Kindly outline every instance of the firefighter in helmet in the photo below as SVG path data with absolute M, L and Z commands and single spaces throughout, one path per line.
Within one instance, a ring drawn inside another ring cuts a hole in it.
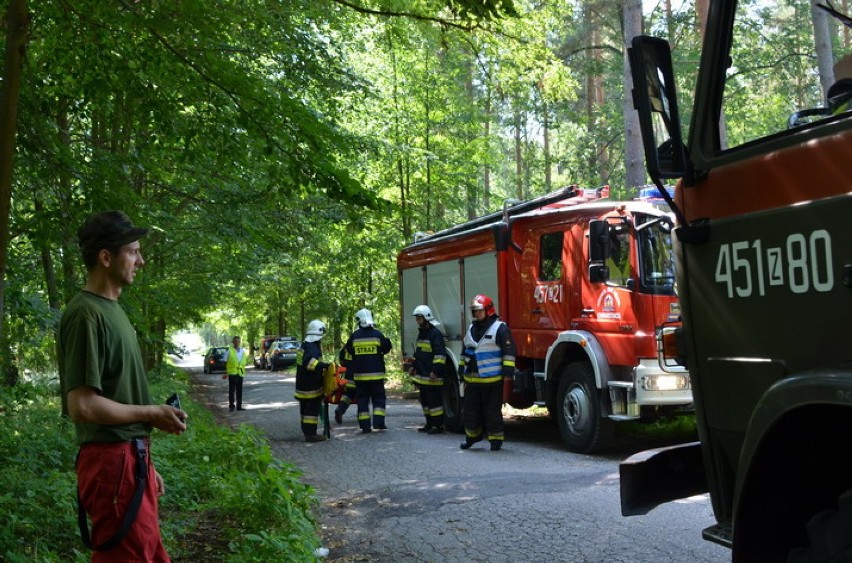
M 355 382 L 353 378 L 350 365 L 351 361 L 351 357 L 344 346 L 340 351 L 338 357 L 339 365 L 346 369 L 342 376 L 345 381 L 345 388 L 339 403 L 336 407 L 334 412 L 335 422 L 342 425 L 344 415 L 355 398 L 356 394 L 356 389 Z
M 386 429 L 386 401 L 385 384 L 386 372 L 384 356 L 391 350 L 391 341 L 375 328 L 371 311 L 361 308 L 355 315 L 358 327 L 349 338 L 345 347 L 346 352 L 351 358 L 348 368 L 351 372 L 355 382 L 358 420 L 362 433 L 369 433 L 374 428 L 380 430 Z M 371 418 L 370 407 L 371 401 L 373 410 Z
M 443 389 L 443 379 L 446 360 L 446 349 L 443 333 L 436 327 L 440 324 L 434 317 L 428 305 L 418 305 L 412 313 L 417 323 L 419 329 L 413 361 L 407 364 L 408 372 L 419 389 L 420 401 L 426 422 L 418 431 L 430 434 L 440 434 L 444 432 Z
M 470 309 L 473 320 L 464 339 L 464 349 L 459 370 L 465 381 L 465 391 L 462 416 L 467 439 L 459 446 L 464 450 L 468 449 L 475 443 L 488 438 L 492 452 L 501 449 L 504 439 L 502 412 L 503 380 L 512 377 L 515 367 L 515 346 L 509 327 L 498 317 L 491 298 L 480 294 L 473 298 Z
M 323 394 L 322 376 L 329 364 L 322 361 L 322 352 L 320 341 L 326 333 L 326 326 L 321 320 L 312 320 L 308 325 L 305 338 L 297 354 L 297 361 L 295 397 L 299 402 L 301 426 L 306 442 L 320 442 L 327 438 L 323 435 L 317 433 L 319 417 Z

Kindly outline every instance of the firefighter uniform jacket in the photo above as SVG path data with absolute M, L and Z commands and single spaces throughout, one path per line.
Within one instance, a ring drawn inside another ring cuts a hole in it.
M 316 399 L 323 396 L 322 375 L 328 364 L 321 361 L 322 355 L 321 347 L 319 342 L 311 342 L 303 341 L 301 347 L 297 354 L 297 362 L 295 396 L 298 399 Z
M 514 373 L 516 348 L 508 326 L 495 315 L 491 315 L 481 322 L 472 322 L 464 340 L 464 350 L 460 361 L 465 366 L 464 375 L 465 384 L 488 384 L 502 382 L 503 377 L 509 377 Z
M 352 358 L 346 371 L 350 371 L 355 381 L 383 380 L 386 376 L 386 372 L 384 356 L 391 350 L 391 341 L 374 327 L 358 328 L 350 337 L 345 347 L 346 353 Z
M 446 360 L 446 349 L 443 334 L 437 328 L 430 324 L 423 328 L 419 329 L 418 338 L 414 355 L 415 373 L 413 377 L 415 383 L 421 385 L 442 385 Z M 430 371 L 438 378 L 434 380 L 430 378 Z

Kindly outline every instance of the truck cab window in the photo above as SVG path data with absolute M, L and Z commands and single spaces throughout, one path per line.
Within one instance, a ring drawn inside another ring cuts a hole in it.
M 556 281 L 562 279 L 562 264 L 563 232 L 558 232 L 544 234 L 540 238 L 540 249 L 541 247 L 538 277 L 539 281 Z
M 829 20 L 828 37 L 822 38 L 826 51 L 818 54 L 815 50 L 814 26 L 809 2 L 783 0 L 772 2 L 745 0 L 738 2 L 729 68 L 726 73 L 720 147 L 724 150 L 840 114 L 831 100 L 830 84 L 823 86 L 820 81 L 819 56 L 828 57 L 833 69 L 835 84 L 842 80 L 847 70 L 841 59 L 850 52 L 842 38 L 842 27 L 830 16 L 819 14 Z M 823 72 L 831 72 L 832 68 L 823 68 Z
M 619 224 L 610 226 L 609 235 L 610 239 L 609 248 L 609 256 L 607 257 L 606 264 L 609 270 L 609 283 L 613 285 L 624 286 L 628 286 L 628 281 L 631 277 L 630 264 L 630 244 L 629 229 L 627 224 Z
M 637 227 L 637 234 L 639 249 L 639 263 L 641 283 L 641 291 L 645 293 L 663 294 L 670 295 L 675 293 L 675 276 L 671 237 L 671 222 L 648 217 L 643 227 L 643 216 L 637 214 L 637 222 L 641 226 Z

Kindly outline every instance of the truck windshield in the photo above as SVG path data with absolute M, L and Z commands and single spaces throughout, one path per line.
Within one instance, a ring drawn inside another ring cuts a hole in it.
M 636 214 L 636 227 L 639 264 L 640 292 L 647 293 L 671 295 L 675 295 L 675 275 L 671 236 L 672 220 L 667 216 L 653 216 L 641 214 Z
M 737 5 L 729 68 L 726 75 L 723 102 L 724 117 L 720 140 L 722 149 L 730 148 L 815 121 L 838 115 L 852 108 L 849 103 L 852 81 L 844 80 L 852 77 L 852 53 L 850 49 L 849 28 L 839 24 L 835 18 L 803 0 L 781 0 L 774 2 L 751 0 L 741 0 Z M 848 13 L 847 2 L 837 3 L 841 11 Z M 815 38 L 814 28 L 821 30 Z M 816 3 L 831 6 L 831 2 Z

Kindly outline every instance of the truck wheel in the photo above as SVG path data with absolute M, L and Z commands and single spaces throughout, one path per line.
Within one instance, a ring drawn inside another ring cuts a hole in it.
M 452 432 L 460 432 L 463 430 L 462 409 L 462 404 L 459 389 L 459 385 L 457 377 L 453 374 L 445 379 L 442 389 L 444 416 L 444 425 L 446 429 Z
M 800 547 L 790 552 L 787 561 L 792 563 L 811 562 L 852 561 L 852 536 L 848 533 L 852 528 L 852 490 L 848 490 L 839 497 L 838 508 L 822 511 L 813 516 L 807 525 L 807 532 L 810 546 L 806 547 Z
M 557 404 L 559 428 L 564 442 L 569 450 L 581 453 L 593 453 L 605 448 L 612 436 L 612 422 L 606 418 L 602 418 L 598 393 L 591 365 L 587 362 L 576 362 L 568 365 L 560 379 Z

